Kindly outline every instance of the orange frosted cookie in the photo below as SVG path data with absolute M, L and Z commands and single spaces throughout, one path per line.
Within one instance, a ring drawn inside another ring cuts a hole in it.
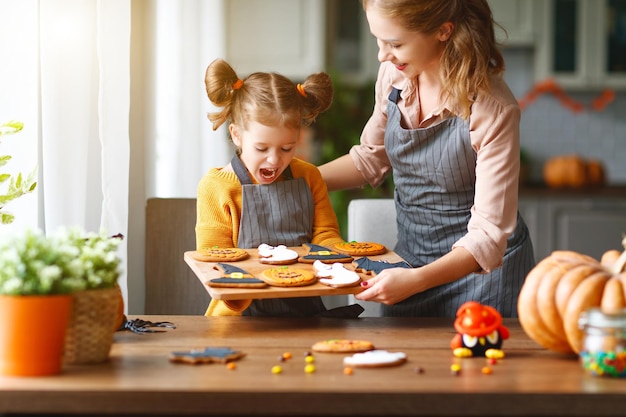
M 388 251 L 385 246 L 379 243 L 371 242 L 360 242 L 353 241 L 349 242 L 345 242 L 334 244 L 334 248 L 338 251 L 344 253 L 354 256 L 367 256 L 384 254 Z
M 312 350 L 319 352 L 335 352 L 339 353 L 354 352 L 366 352 L 374 349 L 374 346 L 371 342 L 363 340 L 339 339 L 330 339 L 317 342 L 312 346 Z
M 196 260 L 204 262 L 233 262 L 246 259 L 249 255 L 247 251 L 239 248 L 231 248 L 211 247 L 209 248 L 203 248 L 199 250 L 193 251 L 189 254 Z
M 312 285 L 317 282 L 317 278 L 313 272 L 307 270 L 285 266 L 276 267 L 267 269 L 262 272 L 260 278 L 268 284 L 272 286 L 287 287 Z

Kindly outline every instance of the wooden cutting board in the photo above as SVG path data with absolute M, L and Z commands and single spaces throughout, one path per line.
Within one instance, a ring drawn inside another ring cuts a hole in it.
M 207 285 L 208 280 L 219 277 L 223 274 L 216 268 L 216 262 L 204 262 L 193 259 L 190 251 L 184 253 L 184 259 L 213 299 L 227 300 L 280 298 L 356 294 L 362 291 L 360 285 L 349 287 L 335 288 L 317 282 L 311 285 L 300 287 L 269 287 L 252 289 L 211 287 Z M 274 267 L 271 265 L 259 263 L 258 249 L 248 249 L 249 257 L 243 261 L 227 262 L 242 269 L 257 277 L 266 269 Z M 393 250 L 381 255 L 367 256 L 373 260 L 380 260 L 394 263 L 404 261 Z M 298 262 L 289 266 L 304 269 L 314 272 L 312 264 Z M 309 249 L 305 247 L 290 247 L 302 256 L 307 254 Z M 362 280 L 367 280 L 373 276 L 363 273 L 359 273 Z M 350 263 L 343 263 L 347 269 L 355 270 L 354 266 Z M 360 258 L 355 255 L 355 259 Z

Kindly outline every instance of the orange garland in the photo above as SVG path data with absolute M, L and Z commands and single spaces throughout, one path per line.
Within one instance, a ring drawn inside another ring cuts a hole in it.
M 518 100 L 520 108 L 522 111 L 536 100 L 541 95 L 550 93 L 558 99 L 564 107 L 568 108 L 575 113 L 581 112 L 584 108 L 583 104 L 574 100 L 552 79 L 547 79 L 547 80 L 537 83 L 532 90 L 525 95 L 522 99 Z M 615 91 L 607 88 L 592 101 L 591 108 L 596 111 L 601 111 L 605 109 L 607 105 L 611 103 L 615 98 Z

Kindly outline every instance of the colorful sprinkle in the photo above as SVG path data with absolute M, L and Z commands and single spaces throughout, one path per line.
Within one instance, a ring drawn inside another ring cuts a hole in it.
M 487 366 L 486 366 L 482 368 L 481 371 L 483 374 L 488 375 L 492 374 L 492 370 L 491 367 Z
M 353 369 L 350 367 L 345 367 L 344 370 L 344 374 L 347 375 L 352 375 L 353 373 Z
M 316 369 L 315 366 L 316 365 L 308 364 L 304 367 L 305 374 L 306 373 L 314 373 Z
M 308 363 L 313 363 L 315 362 L 315 358 L 312 356 L 310 355 L 305 357 L 305 362 Z
M 425 372 L 423 368 L 419 366 L 418 366 L 414 368 L 414 372 L 418 374 L 421 374 Z
M 497 359 L 495 358 L 488 358 L 487 361 L 488 364 L 493 365 L 497 364 Z
M 580 356 L 583 368 L 593 375 L 600 376 L 622 377 L 626 377 L 626 351 L 617 352 L 613 351 L 605 352 L 601 351 L 595 352 L 582 351 Z
M 233 370 L 237 368 L 237 366 L 235 362 L 228 362 L 227 364 L 227 368 L 231 370 Z
M 292 355 L 290 352 L 285 352 L 284 354 L 283 352 L 282 358 L 286 360 L 291 359 Z
M 281 366 L 275 365 L 277 366 L 272 367 L 271 372 L 274 374 L 278 374 L 282 373 L 283 370 Z
M 459 375 L 461 372 L 461 367 L 460 365 L 455 363 L 450 366 L 451 373 L 454 375 Z

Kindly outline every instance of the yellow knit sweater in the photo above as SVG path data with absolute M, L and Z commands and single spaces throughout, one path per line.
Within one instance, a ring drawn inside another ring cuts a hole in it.
M 197 190 L 197 219 L 195 228 L 197 249 L 214 246 L 227 247 L 237 247 L 242 203 L 242 186 L 234 172 L 226 172 L 219 168 L 212 168 L 200 181 Z M 327 246 L 344 241 L 340 234 L 337 218 L 330 201 L 326 186 L 317 167 L 300 159 L 294 158 L 290 165 L 294 178 L 304 178 L 312 192 L 315 210 L 311 243 Z M 245 300 L 225 303 L 212 300 L 205 315 L 238 315 L 249 306 L 252 300 Z M 271 245 L 278 245 L 282 242 L 262 242 Z

